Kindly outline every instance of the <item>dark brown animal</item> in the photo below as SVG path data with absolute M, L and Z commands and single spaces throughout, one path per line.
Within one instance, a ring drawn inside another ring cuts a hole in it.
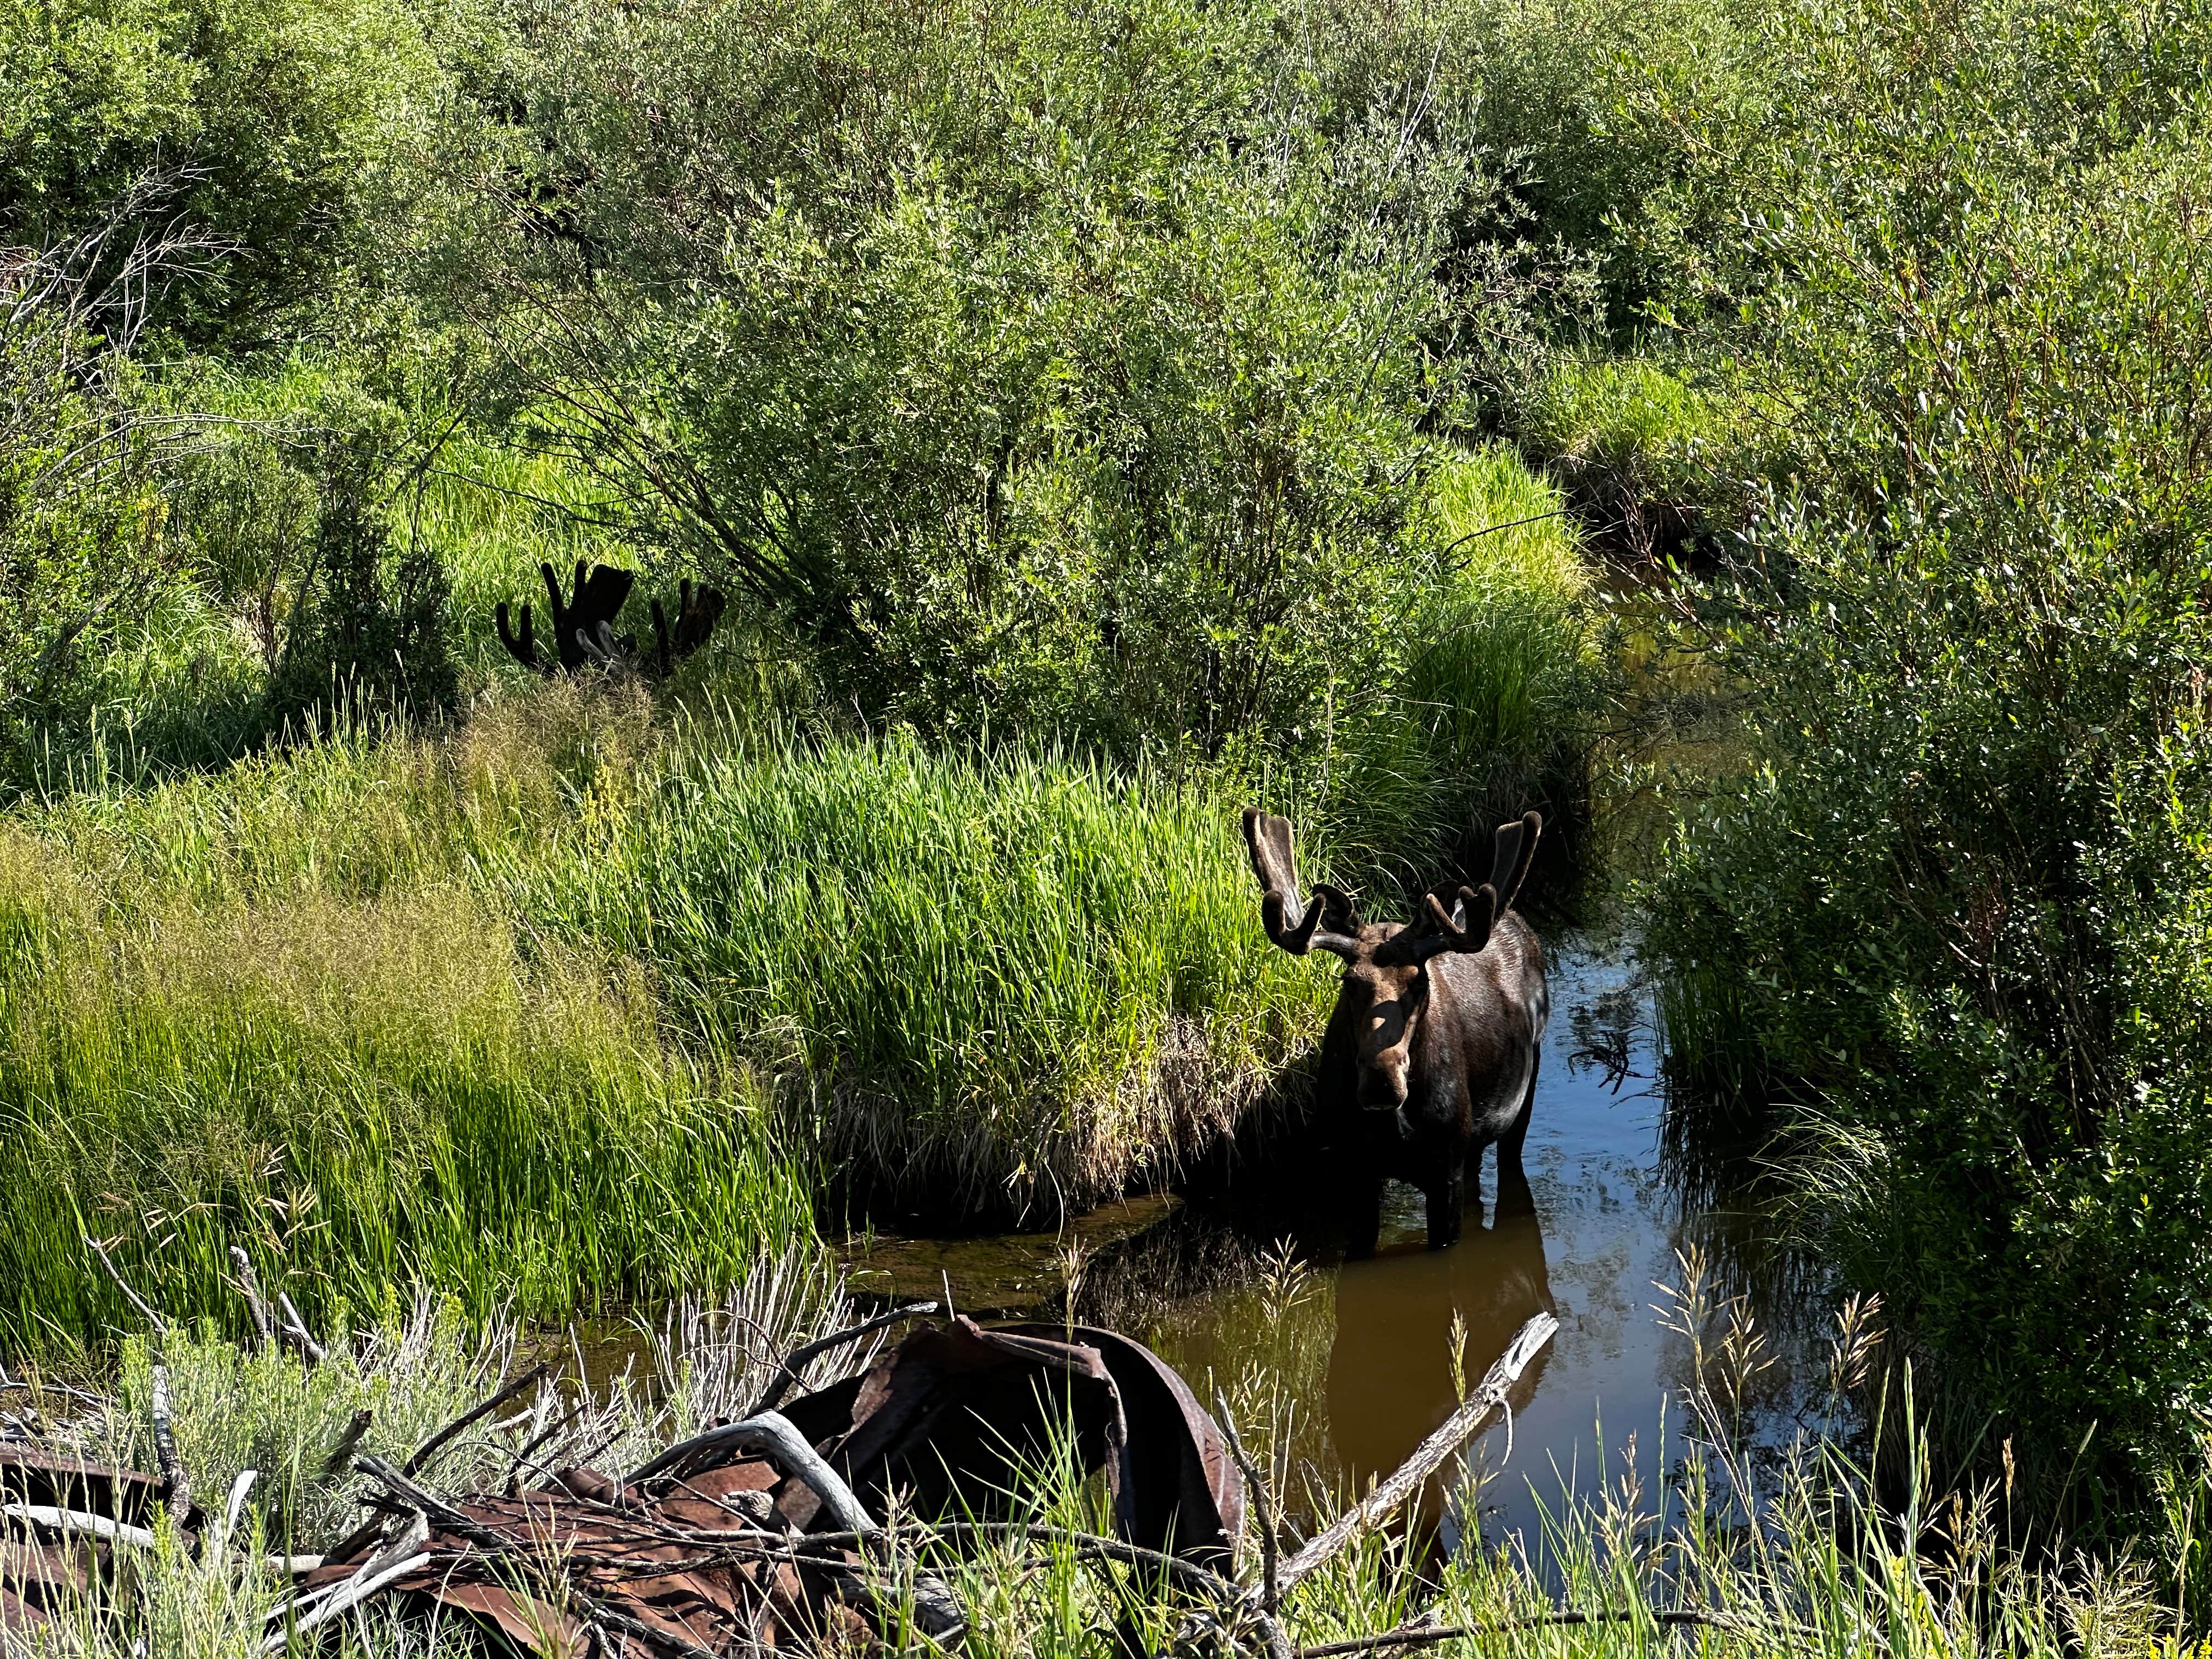
M 1346 894 L 1316 883 L 1310 901 L 1301 900 L 1289 822 L 1251 808 L 1243 819 L 1254 871 L 1263 890 L 1262 921 L 1272 941 L 1296 955 L 1327 950 L 1345 962 L 1341 989 L 1322 1042 L 1321 1107 L 1352 1184 L 1348 1249 L 1371 1255 L 1377 1237 L 1382 1182 L 1394 1176 L 1423 1189 L 1431 1247 L 1449 1246 L 1460 1234 L 1468 1167 L 1494 1141 L 1502 1165 L 1518 1163 L 1532 1106 L 1548 1000 L 1543 950 L 1534 929 L 1514 908 L 1542 828 L 1534 811 L 1496 830 L 1492 878 L 1480 888 L 1429 893 L 1413 923 L 1363 923 Z

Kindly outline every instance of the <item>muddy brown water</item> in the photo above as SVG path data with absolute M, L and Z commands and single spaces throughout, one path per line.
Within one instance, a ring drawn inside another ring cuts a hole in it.
M 859 1290 L 902 1296 L 951 1294 L 962 1312 L 1082 1318 L 1147 1340 L 1212 1404 L 1217 1387 L 1273 1413 L 1315 1491 L 1338 1495 L 1395 1468 L 1457 1402 L 1452 1339 L 1463 1332 L 1460 1375 L 1476 1379 L 1539 1307 L 1556 1312 L 1561 1332 L 1516 1390 L 1511 1421 L 1486 1431 L 1463 1468 L 1480 1475 L 1478 1506 L 1428 1501 L 1456 1533 L 1477 1513 L 1486 1537 L 1517 1531 L 1534 1548 L 1547 1510 L 1634 1468 L 1648 1498 L 1680 1447 L 1680 1392 L 1691 1381 L 1691 1346 L 1660 1314 L 1682 1281 L 1682 1253 L 1703 1256 L 1717 1297 L 1741 1296 L 1772 1357 L 1746 1395 L 1757 1437 L 1778 1444 L 1802 1421 L 1826 1297 L 1818 1271 L 1781 1248 L 1758 1182 L 1755 1151 L 1715 1127 L 1717 1113 L 1665 1095 L 1652 990 L 1626 950 L 1570 939 L 1556 947 L 1553 1012 L 1520 1181 L 1500 1182 L 1493 1154 L 1484 1162 L 1480 1225 L 1471 1208 L 1462 1241 L 1441 1252 L 1426 1249 L 1421 1194 L 1394 1183 L 1386 1195 L 1382 1244 L 1373 1259 L 1346 1261 L 1328 1215 L 1290 1212 L 1231 1187 L 1226 1200 L 1136 1200 L 1079 1218 L 1060 1234 L 947 1240 L 878 1237 L 848 1242 L 843 1252 Z

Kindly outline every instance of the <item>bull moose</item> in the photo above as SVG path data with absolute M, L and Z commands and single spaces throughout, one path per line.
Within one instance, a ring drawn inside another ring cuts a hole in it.
M 1322 882 L 1303 901 L 1288 821 L 1248 808 L 1243 823 L 1254 870 L 1263 892 L 1262 922 L 1272 942 L 1297 956 L 1326 950 L 1345 963 L 1340 994 L 1322 1040 L 1321 1109 L 1350 1166 L 1352 1220 L 1347 1247 L 1353 1255 L 1372 1254 L 1379 1231 L 1382 1182 L 1403 1179 L 1425 1193 L 1429 1246 L 1446 1248 L 1460 1237 L 1468 1168 L 1494 1141 L 1502 1167 L 1517 1165 L 1528 1124 L 1549 1003 L 1543 951 L 1534 930 L 1514 908 L 1542 830 L 1535 811 L 1496 830 L 1492 879 L 1479 888 L 1428 893 L 1411 924 L 1363 922 L 1347 895 Z

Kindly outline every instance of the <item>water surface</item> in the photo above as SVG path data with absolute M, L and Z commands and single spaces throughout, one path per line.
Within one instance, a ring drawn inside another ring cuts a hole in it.
M 1472 1450 L 1484 1531 L 1534 1533 L 1543 1506 L 1624 1470 L 1632 1447 L 1648 1494 L 1656 1488 L 1668 1397 L 1690 1382 L 1691 1345 L 1662 1317 L 1682 1285 L 1682 1252 L 1704 1258 L 1719 1297 L 1738 1294 L 1767 1331 L 1774 1363 L 1759 1374 L 1746 1401 L 1767 1440 L 1787 1437 L 1803 1395 L 1802 1354 L 1820 1300 L 1816 1276 L 1776 1246 L 1744 1146 L 1722 1144 L 1708 1112 L 1667 1105 L 1650 990 L 1625 955 L 1571 942 L 1555 953 L 1553 1014 L 1520 1176 L 1499 1177 L 1493 1152 L 1483 1163 L 1480 1225 L 1473 1200 L 1462 1242 L 1441 1252 L 1426 1249 L 1422 1195 L 1393 1182 L 1376 1256 L 1346 1262 L 1333 1215 L 1311 1191 L 1271 1194 L 1258 1170 L 1210 1201 L 1143 1199 L 1085 1216 L 1060 1235 L 957 1241 L 877 1238 L 848 1247 L 858 1287 L 910 1294 L 950 1291 L 963 1312 L 1060 1315 L 1073 1279 L 1075 1315 L 1146 1340 L 1211 1403 L 1217 1386 L 1241 1401 L 1269 1399 L 1315 1480 L 1340 1492 L 1395 1468 L 1456 1405 L 1460 1379 L 1476 1380 L 1539 1308 L 1556 1313 L 1561 1331 L 1516 1389 L 1511 1422 L 1491 1428 Z M 1464 1334 L 1457 1377 L 1451 1352 L 1455 1329 Z

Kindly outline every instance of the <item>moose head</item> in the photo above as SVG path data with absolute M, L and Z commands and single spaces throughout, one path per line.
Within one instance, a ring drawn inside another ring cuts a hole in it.
M 1315 883 L 1310 898 L 1302 900 L 1290 823 L 1255 808 L 1245 811 L 1243 825 L 1253 868 L 1262 890 L 1262 924 L 1273 944 L 1296 955 L 1326 950 L 1345 963 L 1334 1029 L 1348 1025 L 1357 1051 L 1357 1103 L 1370 1110 L 1398 1112 L 1407 1105 L 1410 1076 L 1432 999 L 1431 961 L 1444 954 L 1477 956 L 1489 945 L 1499 921 L 1516 899 L 1541 832 L 1541 816 L 1534 811 L 1497 829 L 1492 878 L 1478 887 L 1428 892 L 1411 923 L 1363 921 L 1351 897 L 1327 883 Z

